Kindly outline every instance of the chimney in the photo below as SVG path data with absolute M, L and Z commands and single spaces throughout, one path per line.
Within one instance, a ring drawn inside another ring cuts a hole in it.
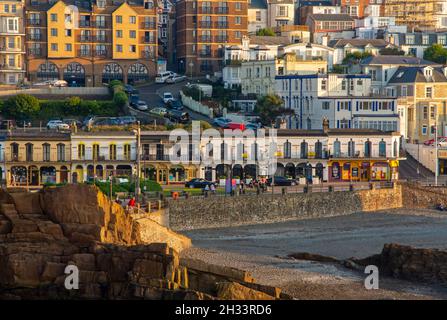
M 328 46 L 329 39 L 329 35 L 327 34 L 323 36 L 322 36 L 321 40 L 321 44 L 325 46 Z
M 325 117 L 324 119 L 323 117 L 323 121 L 322 125 L 323 129 L 323 133 L 326 134 L 329 132 L 329 120 Z

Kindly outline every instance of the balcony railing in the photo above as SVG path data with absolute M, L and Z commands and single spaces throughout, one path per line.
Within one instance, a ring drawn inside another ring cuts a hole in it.
M 13 66 L 6 64 L 0 64 L 0 70 L 21 70 L 24 69 L 20 66 Z
M 228 36 L 216 36 L 215 38 L 215 42 L 227 42 L 228 40 Z
M 28 55 L 35 56 L 41 56 L 43 52 L 41 48 L 30 48 L 32 49 L 28 49 Z
M 144 43 L 148 43 L 152 44 L 156 42 L 156 41 L 155 37 L 142 37 L 142 42 Z
M 107 42 L 107 37 L 105 36 L 94 36 L 93 40 L 95 40 L 93 41 L 99 43 L 103 43 Z
M 107 28 L 107 23 L 103 21 L 93 21 L 92 24 L 93 27 L 100 28 Z
M 199 9 L 199 14 L 211 14 L 213 12 L 213 8 L 211 7 L 202 7 L 200 8 Z
M 90 27 L 91 23 L 90 21 L 80 21 L 79 24 L 80 27 Z
M 144 29 L 155 29 L 157 25 L 156 22 L 144 22 L 141 24 L 141 28 Z
M 4 47 L 0 47 L 0 52 L 4 52 L 17 53 L 24 51 L 24 49 L 15 47 L 14 48 Z
M 142 58 L 148 59 L 152 59 L 155 58 L 155 54 L 153 52 L 144 50 L 143 52 L 142 50 Z
M 107 56 L 107 50 L 94 50 L 94 56 L 100 57 L 104 57 Z
M 40 26 L 42 23 L 41 19 L 28 19 L 27 22 L 28 25 L 36 26 Z
M 79 56 L 84 57 L 91 57 L 92 53 L 91 55 L 92 51 L 88 50 L 79 50 L 79 53 L 78 51 Z
M 170 160 L 170 156 L 165 154 L 143 154 L 141 160 L 152 161 L 168 161 Z
M 199 25 L 200 25 L 201 28 L 211 28 L 212 26 L 212 22 L 210 21 L 200 21 Z
M 199 52 L 200 57 L 210 57 L 212 56 L 212 52 L 210 51 L 200 51 L 200 54 Z
M 201 36 L 200 38 L 201 42 L 212 42 L 212 36 Z
M 38 41 L 42 40 L 43 36 L 42 38 L 42 34 L 28 34 L 27 37 L 28 40 L 34 41 Z
M 215 8 L 215 13 L 220 14 L 228 14 L 229 10 L 229 8 L 227 7 L 219 7 Z
M 82 35 L 78 36 L 79 43 L 80 42 L 91 42 L 93 38 L 91 35 Z
M 220 21 L 222 22 L 215 22 L 215 28 L 221 29 L 225 29 L 228 28 L 228 22 L 224 22 Z

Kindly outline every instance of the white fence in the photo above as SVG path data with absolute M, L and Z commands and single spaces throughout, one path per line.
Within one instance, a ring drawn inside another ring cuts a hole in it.
M 212 119 L 213 119 L 214 116 L 213 109 L 205 105 L 204 105 L 188 96 L 184 95 L 182 91 L 180 91 L 181 98 L 183 105 L 192 110 L 196 112 L 206 116 Z
M 42 95 L 56 95 L 75 96 L 98 95 L 109 95 L 110 93 L 108 87 L 52 87 L 50 88 L 38 88 L 24 89 L 2 90 L 0 87 L 0 96 L 11 96 L 19 94 Z
M 404 147 L 407 152 L 422 165 L 434 173 L 436 169 L 436 163 L 435 159 L 436 151 L 434 146 L 427 146 L 423 144 L 416 144 L 406 143 Z

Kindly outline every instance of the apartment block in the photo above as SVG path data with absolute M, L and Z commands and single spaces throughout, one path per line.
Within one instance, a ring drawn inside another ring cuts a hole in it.
M 248 4 L 247 0 L 235 0 L 223 1 L 181 0 L 176 4 L 177 62 L 177 67 L 180 72 L 184 72 L 188 75 L 203 75 L 207 74 L 211 75 L 222 70 L 224 59 L 224 52 L 225 46 L 240 44 L 243 36 L 248 34 L 248 18 L 247 16 Z
M 413 27 L 424 28 L 434 28 L 438 26 L 438 18 L 442 13 L 442 9 L 439 5 L 444 1 L 436 0 L 388 0 L 384 2 L 384 16 L 395 17 L 396 25 L 405 25 L 411 28 Z
M 0 84 L 14 85 L 18 83 L 23 79 L 25 71 L 25 45 L 24 38 L 25 34 L 24 27 L 24 2 L 20 0 L 7 0 L 5 1 L 0 1 Z
M 28 77 L 31 82 L 38 82 L 57 79 L 64 79 L 72 86 L 97 86 L 115 79 L 130 83 L 147 80 L 156 74 L 157 66 L 157 13 L 153 0 L 147 0 L 128 2 L 120 0 L 72 1 L 34 0 L 26 0 L 26 33 Z

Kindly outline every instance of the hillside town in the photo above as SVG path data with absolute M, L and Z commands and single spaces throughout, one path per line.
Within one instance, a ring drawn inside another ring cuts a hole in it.
M 338 299 L 447 299 L 447 291 L 430 288 L 433 283 L 446 285 L 445 268 L 426 267 L 445 263 L 447 252 L 433 254 L 432 248 L 445 248 L 447 233 L 437 227 L 446 223 L 447 189 L 447 0 L 0 0 L 0 250 L 0 299 L 68 298 L 60 282 L 65 262 L 105 276 L 106 280 L 88 279 L 76 299 L 225 299 L 232 300 L 333 298 Z M 369 260 L 384 272 L 386 289 L 369 290 L 362 274 Z M 115 263 L 99 266 L 104 253 L 90 244 L 110 245 L 108 254 L 126 261 L 126 271 L 112 281 Z M 329 274 L 331 284 L 312 278 L 311 273 L 325 274 L 328 263 L 337 265 Z M 72 254 L 55 254 L 45 246 L 60 240 L 62 253 L 73 244 Z M 291 274 L 283 277 L 277 265 L 284 263 Z M 30 274 L 20 268 L 28 264 L 40 270 Z M 243 270 L 253 268 L 259 283 Z M 137 255 L 128 253 L 140 246 L 148 246 Z M 330 287 L 339 280 L 343 293 Z M 44 249 L 36 251 L 31 242 L 38 241 Z M 416 293 L 403 281 L 415 281 Z M 304 267 L 303 261 L 315 263 L 318 267 Z M 63 198 L 60 208 L 52 202 Z M 338 271 L 338 266 L 349 269 L 346 273 Z M 313 293 L 305 289 L 312 282 Z M 112 289 L 115 279 L 119 290 Z

